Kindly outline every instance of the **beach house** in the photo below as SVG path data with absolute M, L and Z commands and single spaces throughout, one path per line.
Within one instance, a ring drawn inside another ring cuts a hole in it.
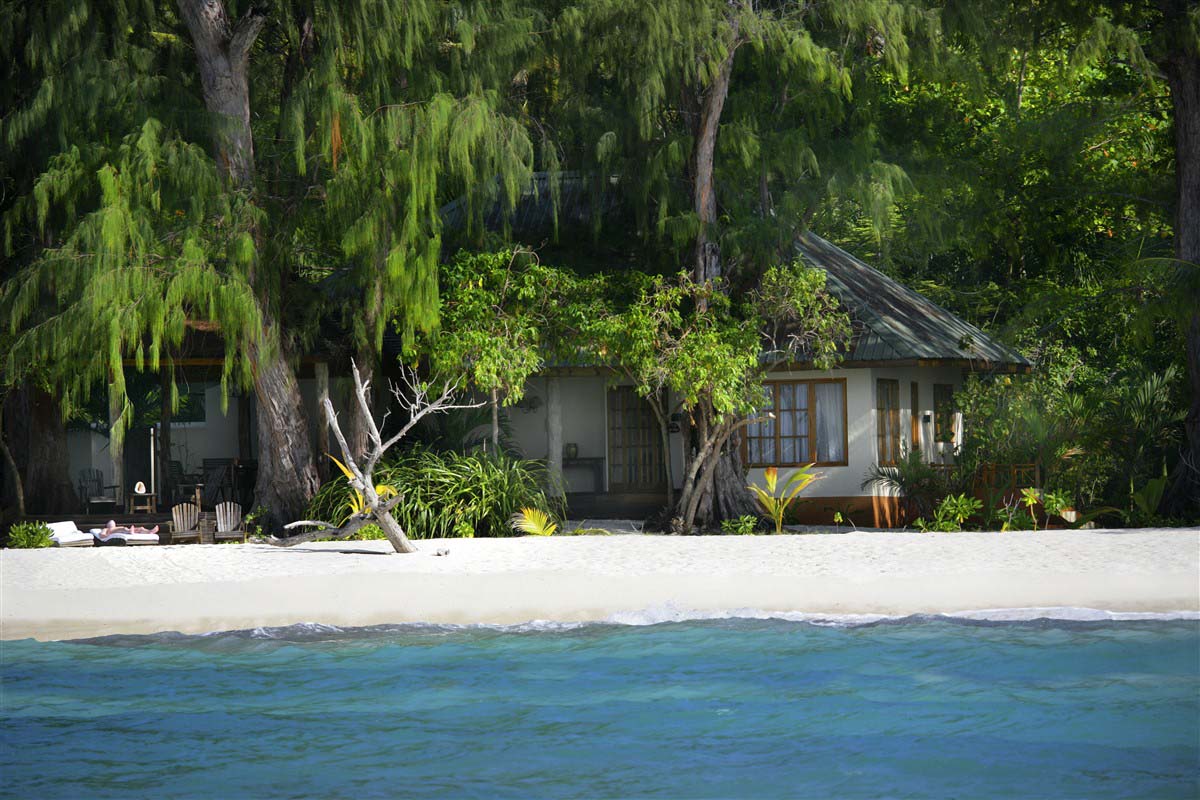
M 750 425 L 743 437 L 742 453 L 751 481 L 761 482 L 764 469 L 774 466 L 786 475 L 789 469 L 814 462 L 821 479 L 806 490 L 797 509 L 800 521 L 829 524 L 837 512 L 861 526 L 890 526 L 901 521 L 900 499 L 882 488 L 861 486 L 869 467 L 895 463 L 904 453 L 919 450 L 931 464 L 951 464 L 963 434 L 963 421 L 954 408 L 954 396 L 968 374 L 1029 371 L 1029 361 L 987 334 L 810 231 L 796 242 L 797 257 L 826 273 L 828 287 L 851 316 L 855 332 L 847 357 L 837 369 L 817 370 L 801 362 L 770 372 L 767 382 L 774 419 Z M 572 366 L 548 368 L 530 382 L 523 401 L 509 410 L 508 421 L 515 442 L 527 457 L 547 460 L 563 476 L 573 514 L 584 516 L 637 516 L 663 505 L 667 479 L 681 487 L 688 419 L 676 412 L 669 422 L 670 478 L 666 473 L 658 422 L 650 407 L 609 368 Z

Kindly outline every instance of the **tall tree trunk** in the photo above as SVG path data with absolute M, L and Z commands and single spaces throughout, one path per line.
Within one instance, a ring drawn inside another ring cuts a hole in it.
M 263 354 L 264 343 L 255 343 L 251 348 L 250 356 L 254 366 L 259 445 L 259 459 L 255 490 L 255 503 L 269 508 L 272 523 L 300 518 L 305 507 L 320 485 L 309 438 L 309 426 L 294 371 L 281 352 L 281 346 L 275 333 L 272 352 Z M 271 337 L 274 327 L 264 329 L 264 338 Z
M 1200 269 L 1200 54 L 1186 37 L 1188 4 L 1179 0 L 1168 0 L 1162 3 L 1166 25 L 1175 27 L 1176 45 L 1160 63 L 1166 75 L 1173 105 L 1176 143 L 1177 202 L 1175 232 L 1175 257 L 1189 265 L 1188 269 Z M 1190 320 L 1185 321 L 1186 361 L 1192 400 L 1184 423 L 1187 442 L 1186 464 L 1177 473 L 1171 499 L 1194 510 L 1200 501 L 1200 298 L 1194 298 Z
M 218 164 L 235 188 L 248 189 L 252 187 L 254 176 L 254 150 L 251 130 L 248 79 L 249 53 L 266 20 L 264 13 L 253 5 L 235 24 L 230 21 L 223 0 L 178 0 L 181 15 L 190 33 L 197 61 L 206 108 L 215 115 L 215 153 Z
M 46 513 L 70 511 L 78 507 L 78 500 L 71 477 L 69 456 L 60 405 L 52 395 L 38 388 L 26 385 L 9 394 L 4 416 L 5 434 L 12 460 L 8 468 L 16 470 L 16 477 L 20 482 L 20 501 L 26 513 Z M 12 502 L 17 503 L 17 495 L 14 491 Z
M 0 453 L 4 458 L 4 471 L 6 478 L 4 485 L 0 486 L 0 504 L 3 508 L 3 513 L 0 513 L 0 525 L 9 522 L 15 513 L 15 519 L 22 519 L 26 514 L 23 482 L 20 471 L 9 447 L 7 442 L 8 438 L 4 422 L 4 409 L 7 402 L 7 396 L 0 397 Z
M 693 279 L 699 283 L 719 277 L 721 272 L 719 244 L 710 238 L 711 228 L 717 221 L 717 208 L 714 181 L 714 161 L 717 136 L 724 105 L 728 95 L 731 74 L 737 46 L 734 42 L 711 84 L 703 94 L 694 131 L 694 141 L 691 165 L 693 211 L 697 214 L 699 227 L 694 248 Z
M 735 519 L 745 515 L 758 516 L 762 513 L 747 488 L 746 471 L 742 458 L 739 435 L 730 437 L 726 446 L 720 456 L 714 476 L 714 491 L 717 516 L 721 519 Z
M 328 425 L 318 423 L 316 431 L 316 457 L 318 477 L 323 484 L 328 478 L 328 459 L 323 456 L 332 452 L 330 448 Z M 330 389 L 328 363 L 324 361 L 318 361 L 314 366 L 314 371 L 317 393 L 317 403 L 318 409 L 323 409 L 325 401 L 329 398 Z
M 259 287 L 264 329 L 261 339 L 249 346 L 257 403 L 259 442 L 259 464 L 255 491 L 257 503 L 266 506 L 275 520 L 296 518 L 320 485 L 309 439 L 309 429 L 295 373 L 288 362 L 271 304 L 279 293 L 279 286 Z M 249 101 L 249 52 L 267 20 L 262 10 L 252 5 L 236 23 L 230 21 L 223 0 L 178 0 L 179 10 L 192 38 L 206 106 L 215 118 L 215 152 L 217 163 L 231 186 L 245 192 L 253 189 L 255 165 Z
M 500 452 L 500 408 L 499 393 L 497 389 L 491 389 L 491 438 L 493 453 L 498 455 Z
M 720 246 L 712 237 L 717 218 L 717 206 L 714 181 L 714 163 L 717 140 L 723 108 L 728 96 L 734 59 L 741 42 L 737 21 L 731 24 L 732 34 L 728 51 L 711 83 L 702 94 L 694 128 L 694 142 L 690 165 L 692 202 L 699 224 L 693 254 L 693 280 L 700 283 L 719 278 L 722 273 Z M 745 487 L 744 470 L 739 467 L 740 455 L 715 454 L 713 462 L 700 472 L 699 496 L 690 503 L 683 503 L 682 516 L 686 528 L 694 523 L 707 528 L 729 515 L 739 516 L 742 509 L 753 509 L 753 503 Z M 702 304 L 699 310 L 703 313 L 707 308 Z

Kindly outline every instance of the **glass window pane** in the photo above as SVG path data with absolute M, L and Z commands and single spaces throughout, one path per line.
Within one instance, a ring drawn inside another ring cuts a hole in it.
M 786 411 L 795 408 L 795 385 L 784 383 L 777 386 L 779 398 L 779 408 Z
M 846 461 L 845 446 L 845 391 L 843 382 L 817 384 L 815 388 L 816 400 L 816 413 L 817 459 L 823 462 L 842 462 Z
M 795 435 L 795 414 L 791 411 L 786 411 L 779 416 L 778 421 L 780 428 L 780 434 L 784 437 Z

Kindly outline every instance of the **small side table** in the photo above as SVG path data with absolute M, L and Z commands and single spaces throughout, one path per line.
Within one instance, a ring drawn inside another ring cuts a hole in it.
M 146 493 L 142 494 L 132 493 L 129 498 L 129 509 L 130 513 L 144 513 L 157 514 L 157 497 L 156 493 Z

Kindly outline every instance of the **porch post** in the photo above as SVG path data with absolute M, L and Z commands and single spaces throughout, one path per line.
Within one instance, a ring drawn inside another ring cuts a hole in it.
M 116 488 L 117 512 L 124 512 L 124 501 L 126 490 L 125 484 L 123 457 L 123 434 L 119 434 L 118 429 L 120 419 L 123 409 L 123 403 L 116 393 L 115 388 L 115 376 L 110 376 L 109 391 L 109 446 L 112 472 L 111 481 Z
M 160 393 L 161 397 L 160 428 L 158 441 L 159 451 L 158 499 L 163 508 L 169 508 L 172 504 L 175 487 L 171 484 L 172 476 L 170 467 L 171 457 L 171 425 L 172 417 L 171 386 L 173 382 L 173 367 L 164 365 L 160 373 Z
M 314 362 L 314 370 L 316 385 L 317 403 L 316 446 L 318 475 L 323 483 L 328 477 L 329 464 L 325 454 L 330 452 L 328 425 L 325 421 L 325 415 L 323 409 L 325 400 L 329 397 L 329 376 L 328 363 L 324 361 Z
M 253 456 L 251 431 L 252 419 L 252 406 L 255 396 L 253 391 L 242 389 L 236 397 L 237 403 L 237 422 L 238 456 L 239 460 L 249 460 Z
M 547 417 L 548 467 L 551 480 L 551 493 L 558 494 L 563 480 L 563 444 L 561 410 L 561 392 L 560 381 L 559 377 L 547 376 Z

